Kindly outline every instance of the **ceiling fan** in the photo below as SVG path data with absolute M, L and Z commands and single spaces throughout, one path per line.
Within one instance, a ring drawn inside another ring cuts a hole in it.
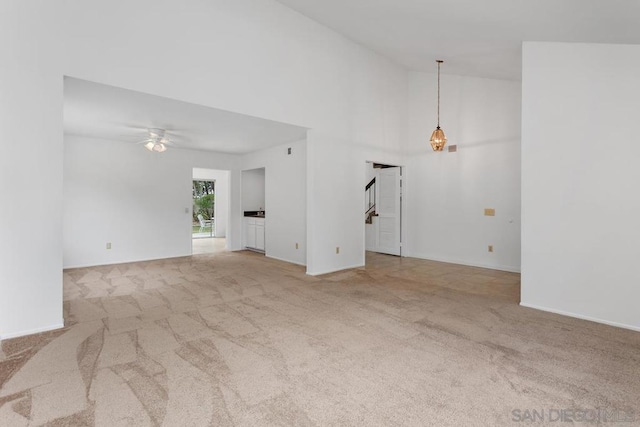
M 144 145 L 144 147 L 150 151 L 155 152 L 163 152 L 167 150 L 167 146 L 173 145 L 173 141 L 170 141 L 164 129 L 154 128 L 148 128 L 148 137 L 144 140 L 139 142 Z

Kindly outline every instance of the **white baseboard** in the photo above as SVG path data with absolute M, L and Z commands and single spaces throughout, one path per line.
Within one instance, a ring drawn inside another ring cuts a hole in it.
M 566 316 L 599 323 L 611 326 L 618 327 L 635 331 L 640 331 L 640 326 L 636 326 L 607 320 L 565 311 L 550 308 L 522 302 L 520 302 L 520 306 L 553 313 Z
M 188 257 L 192 256 L 192 253 L 189 253 L 181 255 L 169 255 L 158 258 L 157 257 L 149 258 L 139 258 L 128 260 L 115 260 L 107 262 L 101 262 L 97 264 L 82 264 L 64 265 L 63 270 L 69 269 L 86 268 L 104 266 L 124 264 L 140 262 L 158 261 L 167 259 Z
M 56 324 L 34 329 L 16 332 L 0 335 L 0 341 L 29 335 L 35 334 L 63 328 L 64 326 L 64 322 Z
M 364 267 L 364 264 L 356 264 L 358 265 L 347 266 L 335 269 L 317 272 L 311 272 L 307 271 L 306 274 L 311 276 L 315 276 L 327 274 L 336 272 L 346 270 L 357 268 Z
M 522 269 L 518 266 L 514 266 L 498 265 L 479 263 L 469 262 L 463 260 L 443 257 L 437 257 L 416 253 L 403 253 L 402 256 L 410 257 L 434 261 L 476 267 L 491 269 L 496 270 L 516 273 L 520 273 Z
M 264 255 L 268 258 L 274 259 L 280 261 L 281 261 L 306 267 L 306 263 L 303 263 L 290 260 L 270 255 Z

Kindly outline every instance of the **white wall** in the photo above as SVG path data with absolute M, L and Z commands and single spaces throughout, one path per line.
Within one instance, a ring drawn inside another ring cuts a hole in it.
M 0 140 L 10 148 L 3 152 L 1 190 L 4 199 L 1 222 L 0 259 L 7 260 L 0 272 L 0 338 L 60 326 L 62 319 L 62 191 L 63 187 L 62 96 L 63 75 L 312 128 L 349 144 L 354 142 L 374 147 L 397 147 L 404 136 L 406 101 L 406 73 L 402 68 L 273 0 L 238 0 L 163 2 L 140 0 L 41 2 L 11 0 L 0 3 L 0 74 Z M 29 226 L 42 220 L 39 210 L 17 210 L 14 206 L 29 206 L 36 192 L 40 205 L 46 205 L 48 228 L 35 230 Z M 171 28 L 171 31 L 143 31 L 140 23 L 153 22 L 155 28 Z M 238 171 L 231 174 L 231 192 L 240 191 Z M 230 228 L 240 230 L 241 218 L 231 216 Z M 239 202 L 231 201 L 231 210 L 240 209 Z M 170 58 L 157 67 L 159 58 Z M 33 268 L 33 259 L 38 259 L 38 268 Z
M 195 0 L 172 2 L 114 0 L 109 2 L 75 0 L 59 5 L 60 10 L 49 19 L 59 19 L 65 45 L 65 74 L 70 76 L 249 115 L 317 129 L 348 139 L 379 145 L 398 140 L 398 134 L 406 123 L 401 111 L 405 106 L 406 73 L 401 67 L 273 0 L 218 0 L 214 2 Z M 173 31 L 141 31 L 140 22 L 153 22 L 156 28 L 172 28 Z M 171 58 L 158 68 L 156 58 Z
M 408 141 L 405 147 L 406 167 L 403 171 L 404 179 L 405 221 L 402 226 L 409 231 L 403 244 L 403 253 L 409 256 L 511 271 L 520 271 L 520 107 L 521 99 L 519 82 L 446 75 L 441 75 L 441 125 L 448 139 L 447 145 L 457 145 L 458 152 L 433 152 L 429 143 L 429 138 L 436 125 L 436 103 L 437 78 L 435 74 L 411 72 L 409 76 L 409 120 Z M 495 208 L 495 217 L 484 216 L 484 208 Z M 488 253 L 488 245 L 493 245 L 494 253 Z
M 0 3 L 0 142 L 3 151 L 0 157 L 0 192 L 2 198 L 0 212 L 0 339 L 57 328 L 63 325 L 62 298 L 62 161 L 63 156 L 62 121 L 62 75 L 60 59 L 60 39 L 52 35 L 56 31 L 49 19 L 57 15 L 56 4 L 37 2 L 4 2 Z
M 307 227 L 306 202 L 307 197 L 306 180 L 307 157 L 306 152 L 306 141 L 302 140 L 259 151 L 243 156 L 242 161 L 242 168 L 263 168 L 264 201 L 262 206 L 266 206 L 265 229 L 265 238 L 266 256 L 299 264 L 306 265 Z M 292 150 L 291 155 L 287 154 L 288 147 Z M 243 171 L 243 187 L 245 176 L 247 171 Z M 298 242 L 298 249 L 294 246 Z
M 229 216 L 227 225 L 226 248 L 230 250 L 239 250 L 243 249 L 243 244 L 242 240 L 243 228 L 242 205 L 241 196 L 241 172 L 240 168 L 238 168 L 230 171 L 230 191 Z M 241 159 L 238 160 L 241 164 Z
M 215 191 L 214 214 L 215 219 L 214 226 L 215 237 L 226 237 L 227 226 L 229 215 L 229 202 L 230 192 L 229 171 L 197 168 L 193 168 L 193 180 L 198 180 L 215 181 Z
M 522 305 L 640 330 L 640 272 L 637 268 L 640 208 L 637 185 L 640 180 L 638 132 L 638 119 L 640 108 L 640 46 L 545 43 L 525 43 L 523 48 L 522 183 Z
M 307 200 L 307 220 L 310 225 L 307 229 L 308 252 L 307 257 L 307 274 L 317 275 L 352 267 L 364 266 L 364 247 L 365 243 L 363 210 L 364 202 L 364 189 L 366 185 L 366 160 L 389 164 L 402 165 L 402 157 L 398 151 L 377 149 L 366 145 L 351 144 L 312 129 L 307 135 L 307 192 L 310 196 Z M 340 247 L 340 253 L 336 255 L 336 247 Z
M 265 210 L 265 168 L 254 168 L 256 169 L 242 170 L 242 211 L 252 211 Z
M 192 195 L 193 166 L 224 166 L 235 169 L 239 160 L 237 156 L 177 149 L 171 149 L 161 154 L 151 153 L 139 145 L 114 141 L 98 140 L 65 135 L 64 166 L 64 209 L 63 224 L 64 268 L 108 264 L 191 255 Z M 106 242 L 113 244 L 110 250 L 106 249 Z

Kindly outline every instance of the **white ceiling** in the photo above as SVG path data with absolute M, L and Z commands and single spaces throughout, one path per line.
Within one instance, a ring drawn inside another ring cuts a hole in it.
M 446 60 L 441 72 L 445 73 L 517 80 L 521 79 L 521 41 L 543 41 L 640 44 L 640 0 L 321 0 L 277 0 L 283 4 L 410 69 L 435 72 L 437 59 Z
M 435 59 L 444 59 L 442 73 L 517 80 L 521 78 L 521 41 L 545 41 L 640 44 L 640 0 L 321 0 L 277 0 L 285 5 L 412 70 L 436 72 Z M 64 133 L 134 143 L 145 139 L 149 127 L 166 129 L 169 137 L 177 143 L 176 147 L 240 154 L 304 138 L 308 129 L 72 78 L 65 78 L 64 97 Z
M 168 137 L 175 143 L 173 148 L 184 148 L 241 154 L 305 138 L 307 129 L 300 127 L 202 106 L 82 80 L 66 77 L 64 83 L 64 134 L 135 143 L 147 138 L 147 128 L 159 128 L 167 130 Z

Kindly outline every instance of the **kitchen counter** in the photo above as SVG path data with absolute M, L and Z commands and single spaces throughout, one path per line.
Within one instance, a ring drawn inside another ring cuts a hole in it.
M 265 212 L 263 211 L 244 211 L 244 217 L 263 218 L 265 218 Z

